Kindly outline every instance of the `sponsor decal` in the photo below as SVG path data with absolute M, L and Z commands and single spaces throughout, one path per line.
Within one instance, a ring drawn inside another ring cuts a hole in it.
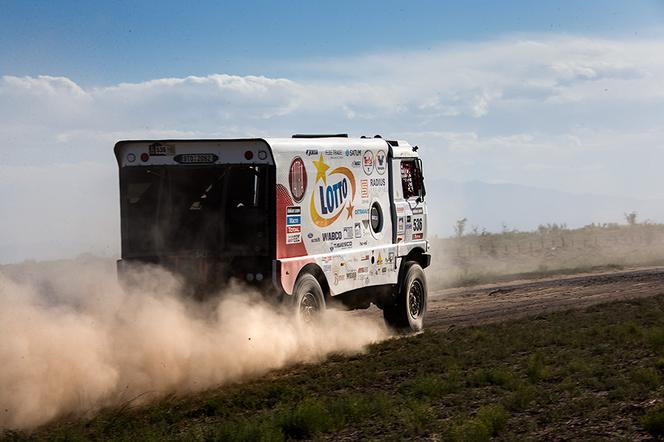
M 369 198 L 369 192 L 368 187 L 369 189 L 369 184 L 367 179 L 363 179 L 360 181 L 361 187 L 361 198 L 364 200 Z
M 333 242 L 332 247 L 339 249 L 339 248 L 343 249 L 347 248 L 351 248 L 353 244 L 352 241 L 345 241 L 343 242 L 334 243 Z
M 359 149 L 346 149 L 345 154 L 347 156 L 360 156 L 362 155 L 362 151 Z
M 386 159 L 386 153 L 384 150 L 380 150 L 376 152 L 375 163 L 375 168 L 377 172 L 382 176 L 385 172 L 387 166 Z
M 415 207 L 417 208 L 413 208 L 412 211 L 413 215 L 419 215 L 423 214 L 423 208 L 421 207 Z
M 349 280 L 355 280 L 357 277 L 357 272 L 355 271 L 350 271 L 346 273 L 346 279 Z
M 179 154 L 174 156 L 173 159 L 176 162 L 180 164 L 208 164 L 215 163 L 219 158 L 216 154 L 208 153 L 194 153 L 192 154 Z
M 393 252 L 389 252 L 387 260 L 388 263 L 393 263 L 395 258 L 395 253 Z
M 316 238 L 311 239 L 311 243 L 318 243 L 322 240 L 321 239 L 320 237 L 316 237 Z
M 369 213 L 369 209 L 363 208 L 358 208 L 360 209 L 355 209 L 354 214 L 355 215 L 368 215 Z
M 313 223 L 320 227 L 325 227 L 329 226 L 339 219 L 342 215 L 346 215 L 345 219 L 352 219 L 354 206 L 353 207 L 356 191 L 356 185 L 355 178 L 351 170 L 346 167 L 340 167 L 330 170 L 330 167 L 324 161 L 323 155 L 320 155 L 319 161 L 313 161 L 316 171 L 315 189 L 312 193 L 310 203 L 310 212 Z
M 157 142 L 149 145 L 148 148 L 148 152 L 150 156 L 171 156 L 175 155 L 175 145 L 164 144 Z
M 409 214 L 406 218 L 407 223 L 408 222 L 411 222 L 411 217 Z
M 354 238 L 353 237 L 353 227 L 344 227 L 343 230 L 343 239 L 345 240 Z
M 386 185 L 386 179 L 384 178 L 377 178 L 375 179 L 371 179 L 370 181 L 370 185 L 373 187 L 382 187 Z
M 363 232 L 362 227 L 360 222 L 354 224 L 354 230 L 355 238 L 361 238 Z
M 398 235 L 396 239 L 397 244 L 398 243 L 403 241 L 404 239 L 405 238 L 401 235 Z
M 297 233 L 301 233 L 301 225 L 294 225 L 292 226 L 286 226 L 286 230 L 288 234 Z
M 362 261 L 368 261 L 369 259 L 369 255 L 367 255 L 369 254 L 365 255 L 359 260 Z
M 341 240 L 342 238 L 342 232 L 340 231 L 337 231 L 333 232 L 323 232 L 322 235 L 322 240 L 325 241 L 330 241 Z
M 313 236 L 313 232 L 312 234 L 311 232 L 307 234 L 307 238 L 312 239 L 314 235 Z
M 306 153 L 305 151 L 306 156 L 311 156 L 318 155 L 319 153 L 318 149 L 306 149 Z
M 357 270 L 358 275 L 360 273 L 368 273 L 368 267 L 359 267 Z
M 332 158 L 339 158 L 343 156 L 344 154 L 343 150 L 339 149 L 329 149 L 324 151 L 324 155 L 329 157 Z
M 333 257 L 329 256 L 325 256 L 321 258 L 322 262 L 327 263 L 331 262 L 333 259 Z
M 327 272 L 326 273 L 331 271 L 331 266 L 330 264 L 327 264 L 323 265 L 323 272 Z
M 362 166 L 362 164 L 361 160 L 354 160 L 351 162 L 351 166 L 354 168 L 358 168 Z
M 396 212 L 399 214 L 403 214 L 404 212 L 404 207 L 400 206 L 399 205 L 396 209 Z
M 404 218 L 403 216 L 399 216 L 397 219 L 397 233 L 402 234 L 405 232 L 405 227 Z
M 307 175 L 304 163 L 300 157 L 296 157 L 292 161 L 289 172 L 289 184 L 290 190 L 295 202 L 300 202 L 304 197 L 307 185 Z
M 423 233 L 419 232 L 421 233 L 415 233 L 412 235 L 412 239 L 415 240 L 419 240 L 423 239 Z
M 338 283 L 345 280 L 346 276 L 345 274 L 340 274 L 335 272 L 334 277 L 335 275 L 334 284 L 334 285 L 338 285 Z
M 366 241 L 361 241 L 358 243 L 360 247 L 361 246 L 366 246 L 368 245 L 368 241 L 364 240 Z
M 370 150 L 366 150 L 363 155 L 362 160 L 363 169 L 366 175 L 371 175 L 374 169 L 374 161 L 373 154 Z
M 406 230 L 411 230 L 412 228 L 412 223 L 406 223 Z
M 383 262 L 383 259 L 381 254 L 379 251 L 378 257 L 376 261 L 376 265 L 378 266 L 382 266 Z
M 413 221 L 413 230 L 417 232 L 418 231 L 422 231 L 423 229 L 423 222 L 422 218 L 415 218 Z
M 302 242 L 301 235 L 300 233 L 295 233 L 291 234 L 287 234 L 286 239 L 286 243 L 289 244 L 293 244 L 300 243 Z
M 286 212 L 287 212 L 286 221 L 286 244 L 296 244 L 302 242 L 301 227 L 301 208 L 297 206 L 288 206 Z

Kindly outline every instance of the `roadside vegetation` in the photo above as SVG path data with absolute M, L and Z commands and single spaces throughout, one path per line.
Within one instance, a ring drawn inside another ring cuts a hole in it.
M 431 238 L 432 252 L 435 257 L 427 276 L 431 287 L 435 289 L 523 279 L 527 279 L 604 270 L 618 270 L 632 266 L 664 265 L 664 225 L 647 222 L 638 223 L 636 213 L 625 213 L 626 224 L 593 224 L 577 229 L 569 229 L 565 224 L 553 224 L 541 225 L 536 231 L 520 232 L 505 226 L 501 233 L 491 233 L 474 226 L 469 226 L 466 219 L 457 220 L 455 227 L 456 236 L 448 238 Z
M 89 420 L 65 419 L 33 432 L 4 432 L 4 440 L 40 439 L 45 440 L 263 440 L 308 439 L 353 440 L 386 438 L 391 440 L 433 438 L 441 440 L 462 441 L 545 439 L 628 439 L 664 437 L 664 294 L 654 298 L 605 304 L 585 310 L 542 315 L 527 319 L 395 339 L 371 347 L 366 354 L 350 357 L 334 357 L 319 365 L 295 367 L 252 382 L 226 387 L 185 398 L 170 397 L 144 407 L 126 406 L 102 412 Z

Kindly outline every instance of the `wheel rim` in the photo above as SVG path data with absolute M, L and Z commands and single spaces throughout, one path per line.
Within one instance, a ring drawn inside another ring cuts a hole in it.
M 311 292 L 307 292 L 302 298 L 300 302 L 300 314 L 303 321 L 308 323 L 312 321 L 320 309 L 318 301 L 315 295 Z
M 414 319 L 418 319 L 422 315 L 424 308 L 424 289 L 422 283 L 417 279 L 412 282 L 410 287 L 408 299 L 408 303 L 409 315 Z

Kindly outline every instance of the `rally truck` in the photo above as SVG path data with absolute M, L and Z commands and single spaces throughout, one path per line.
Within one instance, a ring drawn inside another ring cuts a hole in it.
M 348 308 L 368 308 L 372 303 L 382 309 L 386 322 L 395 328 L 421 330 L 427 306 L 427 284 L 423 269 L 430 264 L 424 179 L 417 147 L 400 140 L 396 141 L 375 137 L 350 138 L 346 135 L 295 135 L 291 138 L 205 139 L 189 140 L 130 140 L 117 142 L 114 149 L 119 168 L 121 211 L 121 259 L 117 262 L 120 278 L 134 263 L 152 263 L 181 276 L 195 295 L 217 292 L 232 280 L 240 280 L 286 302 L 300 319 L 309 320 L 332 304 L 342 304 Z

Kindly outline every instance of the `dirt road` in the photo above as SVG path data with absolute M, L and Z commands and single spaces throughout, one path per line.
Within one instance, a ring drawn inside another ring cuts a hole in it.
M 610 301 L 646 297 L 664 293 L 664 267 L 650 267 L 622 271 L 577 275 L 573 276 L 495 284 L 435 291 L 430 293 L 427 322 L 427 329 L 447 329 L 454 327 L 491 322 L 534 315 L 546 312 L 584 308 L 592 305 Z

